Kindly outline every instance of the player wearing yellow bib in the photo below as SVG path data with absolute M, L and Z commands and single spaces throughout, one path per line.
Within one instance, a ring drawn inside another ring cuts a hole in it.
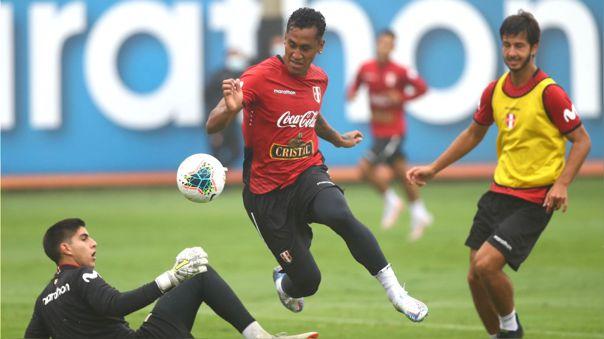
M 484 137 L 490 125 L 494 122 L 498 127 L 497 148 L 498 162 L 490 189 L 478 202 L 478 208 L 466 244 L 470 249 L 470 266 L 468 274 L 468 282 L 476 309 L 487 331 L 492 338 L 521 338 L 524 332 L 515 312 L 512 283 L 503 270 L 506 263 L 516 271 L 528 255 L 556 209 L 566 210 L 568 202 L 567 189 L 579 170 L 591 147 L 591 141 L 571 101 L 564 90 L 535 65 L 535 58 L 539 45 L 540 31 L 538 23 L 530 13 L 521 11 L 516 15 L 507 16 L 499 29 L 502 42 L 502 53 L 509 72 L 487 86 L 482 95 L 480 104 L 474 115 L 474 120 L 431 165 L 411 168 L 407 173 L 407 179 L 421 187 L 443 169 L 459 159 L 476 147 Z M 568 139 L 572 145 L 565 162 L 565 146 Z

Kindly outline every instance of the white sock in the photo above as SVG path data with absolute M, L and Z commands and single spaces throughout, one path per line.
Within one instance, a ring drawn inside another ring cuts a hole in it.
M 516 320 L 516 313 L 514 309 L 511 313 L 505 316 L 501 317 L 502 316 L 499 317 L 501 325 L 501 328 L 508 331 L 514 331 L 518 330 L 518 324 Z
M 375 277 L 381 284 L 385 290 L 388 297 L 390 301 L 393 301 L 396 296 L 400 294 L 401 290 L 404 290 L 400 284 L 390 264 L 389 264 L 378 272 Z
M 416 200 L 410 203 L 409 206 L 411 214 L 415 216 L 422 216 L 428 214 L 428 212 L 424 204 L 423 200 L 419 199 Z
M 392 188 L 388 188 L 384 193 L 384 199 L 385 199 L 387 203 L 394 203 L 400 200 L 400 199 L 396 193 Z
M 254 321 L 245 328 L 242 333 L 243 337 L 247 339 L 251 339 L 270 338 L 272 337 L 270 333 L 263 329 L 260 324 L 256 321 Z

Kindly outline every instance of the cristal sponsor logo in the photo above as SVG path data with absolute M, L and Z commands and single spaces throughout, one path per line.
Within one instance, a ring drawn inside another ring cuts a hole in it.
M 299 115 L 293 115 L 289 110 L 281 115 L 277 121 L 277 126 L 281 128 L 289 127 L 292 128 L 314 128 L 317 120 L 318 111 L 307 111 L 306 113 Z
M 511 251 L 512 250 L 512 246 L 506 241 L 499 237 L 500 236 L 495 235 L 494 238 L 494 239 L 509 250 Z
M 99 275 L 94 269 L 92 273 L 85 273 L 82 275 L 82 279 L 87 283 L 89 283 L 91 279 L 94 279 L 98 277 Z
M 296 146 L 276 144 L 272 144 L 270 150 L 270 156 L 272 159 L 285 160 L 293 160 L 297 159 L 306 158 L 312 155 L 313 149 L 313 145 L 312 141 L 310 141 Z
M 571 120 L 575 120 L 577 116 L 577 114 L 576 109 L 574 105 L 572 105 L 572 110 L 569 110 L 567 107 L 564 111 L 563 115 L 566 122 L 568 122 Z
M 296 92 L 291 90 L 278 89 L 274 89 L 273 92 L 276 94 L 294 95 L 296 94 Z
M 70 291 L 70 285 L 67 283 L 64 285 L 56 288 L 55 292 L 52 292 L 42 299 L 45 306 L 46 305 L 56 299 L 67 292 Z

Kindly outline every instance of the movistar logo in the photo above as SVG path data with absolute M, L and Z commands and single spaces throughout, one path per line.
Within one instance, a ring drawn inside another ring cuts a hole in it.
M 577 113 L 574 105 L 572 105 L 572 110 L 570 110 L 567 108 L 564 110 L 563 115 L 566 122 L 568 122 L 571 120 L 575 120 L 577 116 Z

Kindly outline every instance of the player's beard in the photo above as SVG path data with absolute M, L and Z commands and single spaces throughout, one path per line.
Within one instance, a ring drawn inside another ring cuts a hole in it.
M 515 69 L 512 69 L 509 65 L 507 60 L 505 61 L 506 65 L 512 74 L 513 73 L 520 73 L 526 69 L 529 65 L 532 59 L 532 55 L 530 53 L 529 55 L 524 61 L 521 65 L 521 66 Z

